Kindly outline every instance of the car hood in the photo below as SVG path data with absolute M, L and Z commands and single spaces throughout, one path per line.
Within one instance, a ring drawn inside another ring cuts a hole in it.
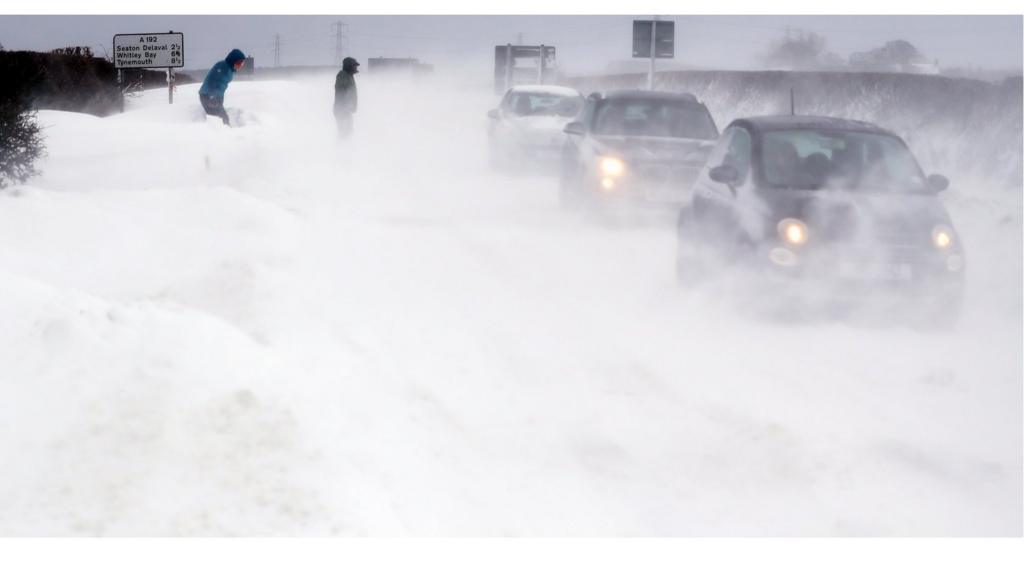
M 556 134 L 561 135 L 565 125 L 572 121 L 572 118 L 568 118 L 559 116 L 523 116 L 508 120 L 509 122 L 517 131 L 524 133 L 534 133 L 546 135 Z
M 682 138 L 614 136 L 595 137 L 596 147 L 599 153 L 617 155 L 628 161 L 633 161 L 659 163 L 676 163 L 703 164 L 714 145 L 714 141 Z
M 799 218 L 805 222 L 814 235 L 824 240 L 842 242 L 871 241 L 905 244 L 927 243 L 935 226 L 940 224 L 951 226 L 951 222 L 947 211 L 937 197 L 928 193 L 853 191 L 772 191 L 781 196 L 775 204 L 774 215 L 777 220 L 790 217 Z

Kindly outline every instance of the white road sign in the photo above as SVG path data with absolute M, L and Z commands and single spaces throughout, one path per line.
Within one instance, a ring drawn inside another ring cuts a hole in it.
M 118 34 L 113 37 L 114 55 L 114 63 L 116 68 L 176 68 L 184 66 L 183 33 L 142 33 L 140 34 Z

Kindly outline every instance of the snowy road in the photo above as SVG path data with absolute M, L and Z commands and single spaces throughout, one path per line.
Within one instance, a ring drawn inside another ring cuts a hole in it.
M 712 294 L 684 294 L 673 283 L 673 230 L 657 226 L 609 230 L 558 208 L 553 177 L 497 177 L 485 168 L 485 113 L 495 99 L 483 88 L 362 83 L 354 141 L 335 142 L 329 77 L 301 82 L 235 82 L 227 102 L 246 111 L 247 125 L 234 131 L 199 119 L 192 87 L 183 87 L 173 107 L 159 90 L 131 103 L 123 116 L 104 119 L 43 111 L 50 153 L 40 178 L 0 195 L 0 453 L 6 472 L 0 479 L 0 534 L 7 535 L 960 535 L 1020 535 L 1022 498 L 1021 198 L 1009 191 L 955 181 L 947 199 L 970 258 L 968 304 L 962 323 L 952 332 L 924 332 L 898 326 L 852 326 L 837 322 L 782 324 L 745 318 Z

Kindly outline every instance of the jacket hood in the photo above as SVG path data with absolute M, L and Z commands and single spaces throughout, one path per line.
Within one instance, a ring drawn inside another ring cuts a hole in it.
M 236 49 L 231 50 L 225 59 L 228 64 L 234 65 L 235 62 L 245 60 L 246 57 L 242 51 L 236 48 Z

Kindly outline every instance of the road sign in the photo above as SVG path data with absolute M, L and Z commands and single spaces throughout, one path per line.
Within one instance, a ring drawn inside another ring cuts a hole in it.
M 674 21 L 668 20 L 633 20 L 633 57 L 640 58 L 651 58 L 651 39 L 652 23 L 656 25 L 654 48 L 655 58 L 674 58 Z
M 495 46 L 495 65 L 494 72 L 496 93 L 503 93 L 508 89 L 517 84 L 544 84 L 554 79 L 555 72 L 556 50 L 554 46 L 541 45 L 533 46 L 507 44 Z
M 118 34 L 113 37 L 114 54 L 114 64 L 116 68 L 177 68 L 184 67 L 183 33 L 142 33 L 140 34 Z

